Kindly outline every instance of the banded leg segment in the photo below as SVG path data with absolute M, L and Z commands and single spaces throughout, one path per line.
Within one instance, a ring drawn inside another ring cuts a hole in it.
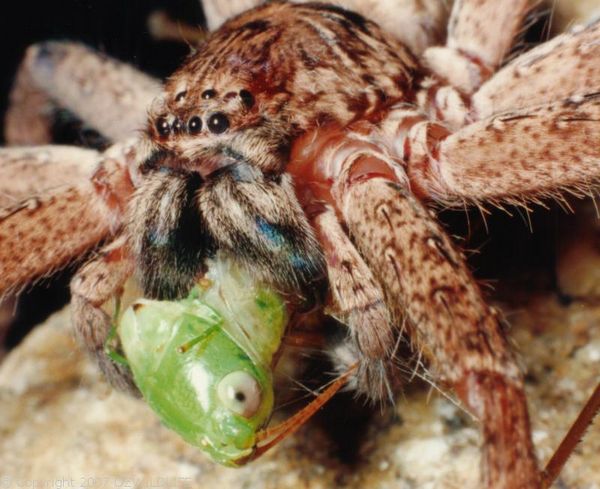
M 301 150 L 292 153 L 309 159 L 303 163 L 312 169 L 311 182 L 322 198 L 334 203 L 365 260 L 383 285 L 389 307 L 406 317 L 408 330 L 415 347 L 426 356 L 435 375 L 453 387 L 462 400 L 482 422 L 484 438 L 483 480 L 487 488 L 518 489 L 539 488 L 540 478 L 530 436 L 529 420 L 522 378 L 505 340 L 495 311 L 487 306 L 480 290 L 467 268 L 465 260 L 429 212 L 410 191 L 409 183 L 400 166 L 390 159 L 366 132 L 358 133 L 341 130 L 336 136 L 330 132 L 310 135 L 303 141 Z M 325 182 L 330 182 L 330 195 L 321 190 Z M 293 160 L 292 172 L 303 165 Z
M 42 195 L 44 193 L 75 185 L 90 179 L 100 159 L 98 151 L 66 146 L 44 146 L 32 148 L 0 148 L 0 209 L 13 206 L 29 197 Z
M 314 218 L 313 222 L 319 241 L 323 248 L 327 265 L 328 276 L 332 294 L 342 320 L 348 324 L 361 350 L 369 357 L 376 358 L 390 354 L 394 341 L 390 314 L 385 304 L 383 292 L 367 265 L 358 253 L 339 223 L 333 209 L 328 208 Z
M 600 91 L 600 65 L 597 61 L 600 57 L 600 20 L 584 28 L 579 27 L 571 32 L 558 36 L 518 57 L 495 74 L 490 80 L 485 83 L 473 97 L 472 104 L 473 118 L 482 119 L 501 112 L 550 103 L 560 100 L 576 100 L 588 94 Z
M 437 75 L 465 93 L 473 93 L 495 70 L 502 62 L 509 51 L 516 36 L 522 27 L 524 18 L 537 2 L 530 0 L 455 0 L 449 24 L 446 47 L 434 47 L 425 51 L 424 56 L 426 63 Z
M 335 309 L 335 315 L 350 328 L 352 346 L 348 345 L 350 351 L 358 350 L 358 369 L 356 373 L 356 390 L 370 399 L 379 400 L 391 395 L 387 375 L 391 366 L 397 334 L 380 284 L 354 246 L 340 224 L 333 208 L 327 206 L 311 220 L 326 260 L 328 280 Z
M 350 231 L 373 270 L 380 277 L 389 295 L 406 313 L 414 342 L 428 359 L 435 375 L 454 387 L 459 397 L 482 423 L 484 447 L 482 471 L 484 488 L 529 489 L 539 487 L 539 475 L 530 435 L 530 426 L 522 378 L 511 355 L 494 310 L 487 306 L 475 281 L 469 272 L 464 259 L 429 213 L 403 185 L 379 177 L 351 184 L 341 196 L 342 210 Z
M 209 30 L 215 30 L 221 26 L 225 21 L 247 10 L 257 6 L 264 2 L 261 0 L 231 0 L 224 2 L 221 0 L 203 0 L 201 1 Z
M 79 269 L 71 282 L 72 306 L 72 320 L 77 338 L 94 358 L 110 383 L 115 387 L 131 393 L 137 393 L 137 389 L 134 384 L 129 370 L 123 366 L 111 360 L 105 352 L 105 344 L 112 325 L 112 311 L 108 312 L 103 309 L 104 305 L 121 296 L 125 282 L 133 273 L 134 263 L 128 254 L 124 238 L 119 238 L 100 251 L 97 257 Z
M 36 93 L 38 97 L 46 97 L 55 107 L 66 108 L 110 139 L 120 140 L 134 136 L 144 127 L 147 109 L 155 97 L 160 94 L 161 86 L 159 82 L 127 65 L 110 58 L 80 44 L 64 42 L 47 42 L 32 46 L 28 49 L 16 80 L 11 99 L 12 104 L 7 115 L 7 140 L 14 144 L 21 142 L 18 136 L 22 131 L 30 129 L 25 125 L 35 118 L 35 113 L 42 108 L 41 124 L 47 126 L 52 107 L 22 94 Z M 28 118 L 22 119 L 21 114 L 26 114 Z M 36 140 L 32 142 L 49 142 Z
M 23 201 L 15 206 L 0 210 L 0 295 L 23 286 L 37 278 L 51 273 L 87 251 L 116 230 L 120 226 L 126 203 L 133 189 L 128 166 L 134 156 L 133 149 L 121 144 L 108 149 L 94 170 L 92 178 L 58 188 L 51 192 Z
M 594 184 L 600 180 L 600 149 L 597 143 L 600 137 L 600 96 L 595 94 L 575 100 L 568 100 L 535 108 L 501 114 L 469 125 L 450 136 L 433 123 L 425 122 L 418 124 L 411 129 L 404 147 L 409 149 L 405 153 L 411 185 L 423 195 L 448 205 L 461 205 L 465 202 L 504 202 L 520 204 L 542 198 L 559 198 L 564 192 L 590 196 Z

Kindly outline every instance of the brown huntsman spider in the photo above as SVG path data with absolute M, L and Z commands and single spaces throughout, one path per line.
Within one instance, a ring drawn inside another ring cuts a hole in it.
M 15 291 L 103 243 L 93 259 L 81 267 L 71 283 L 73 322 L 78 335 L 114 385 L 133 389 L 129 375 L 103 353 L 111 319 L 101 306 L 120 292 L 125 281 L 134 274 L 147 296 L 168 299 L 182 297 L 203 272 L 203 261 L 220 249 L 278 288 L 307 297 L 327 284 L 329 307 L 351 332 L 341 351 L 332 352 L 342 368 L 359 361 L 351 386 L 375 400 L 388 396 L 398 382 L 393 354 L 400 333 L 408 336 L 414 351 L 424 355 L 432 376 L 455 392 L 464 405 L 481 421 L 484 444 L 482 487 L 516 489 L 545 487 L 534 453 L 522 376 L 505 338 L 497 311 L 488 306 L 461 253 L 436 220 L 435 206 L 524 204 L 569 193 L 585 195 L 600 179 L 600 23 L 560 35 L 501 66 L 533 5 L 527 0 L 455 0 L 444 46 L 428 46 L 427 27 L 408 18 L 398 37 L 385 16 L 379 17 L 386 30 L 357 13 L 331 4 L 271 2 L 241 13 L 212 1 L 204 2 L 211 26 L 218 24 L 218 14 L 235 15 L 210 35 L 163 85 L 131 68 L 73 43 L 49 42 L 30 47 L 16 80 L 7 121 L 8 143 L 49 143 L 47 107 L 66 106 L 116 144 L 103 152 L 54 146 L 10 148 L 0 150 L 0 293 Z M 237 2 L 247 9 L 261 2 Z

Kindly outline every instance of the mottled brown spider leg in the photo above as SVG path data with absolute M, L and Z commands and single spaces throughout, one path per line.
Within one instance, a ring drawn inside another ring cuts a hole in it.
M 7 114 L 7 141 L 12 144 L 48 142 L 49 118 L 53 109 L 57 107 L 68 109 L 109 139 L 118 140 L 134 136 L 144 126 L 147 109 L 155 97 L 160 94 L 161 86 L 156 80 L 124 64 L 77 43 L 59 42 L 46 42 L 31 46 L 27 51 L 19 71 L 11 98 L 11 106 Z M 36 112 L 41 119 L 33 127 L 39 126 L 36 137 L 23 139 L 22 134 L 29 132 L 31 121 L 36 119 Z
M 434 375 L 453 386 L 460 398 L 481 421 L 484 435 L 484 452 L 482 472 L 484 487 L 498 489 L 530 489 L 539 487 L 540 477 L 530 436 L 530 426 L 522 378 L 508 347 L 495 311 L 486 305 L 479 287 L 467 268 L 463 255 L 458 251 L 430 213 L 410 191 L 409 183 L 400 166 L 396 164 L 366 135 L 341 131 L 337 137 L 322 132 L 301 142 L 315 183 L 332 182 L 331 195 L 360 251 L 384 286 L 389 305 L 407 318 L 407 328 L 415 344 L 428 359 Z
M 568 33 L 562 34 L 516 58 L 498 72 L 477 91 L 472 99 L 472 110 L 473 116 L 480 119 L 504 111 L 539 105 L 560 100 L 573 99 L 600 89 L 600 21 L 586 27 L 578 26 Z
M 33 148 L 6 148 L 0 149 L 0 209 L 12 207 L 32 196 L 38 196 L 72 186 L 89 179 L 100 158 L 96 151 L 64 146 L 44 146 Z M 0 336 L 7 330 L 15 309 L 15 298 L 0 293 Z
M 421 195 L 449 205 L 461 205 L 465 202 L 479 202 L 523 204 L 543 198 L 560 198 L 562 194 L 591 195 L 593 187 L 600 179 L 600 148 L 597 143 L 600 137 L 600 95 L 592 94 L 529 109 L 524 109 L 497 115 L 470 125 L 449 136 L 433 123 L 420 123 L 412 128 L 405 143 L 408 172 L 412 185 Z
M 18 289 L 35 279 L 49 274 L 68 263 L 72 259 L 90 249 L 109 233 L 110 225 L 101 204 L 93 201 L 94 189 L 92 183 L 84 183 L 39 197 L 28 199 L 13 207 L 0 211 L 0 270 L 0 293 Z
M 232 0 L 225 2 L 221 0 L 202 0 L 203 10 L 209 30 L 215 30 L 228 19 L 249 9 L 257 6 L 264 2 L 261 0 Z
M 72 306 L 72 321 L 76 335 L 84 347 L 89 351 L 100 367 L 109 382 L 115 387 L 130 393 L 137 393 L 137 389 L 134 384 L 130 372 L 126 367 L 111 360 L 105 351 L 105 344 L 112 325 L 111 321 L 114 312 L 115 300 L 122 295 L 125 282 L 133 274 L 134 263 L 127 250 L 125 238 L 121 237 L 102 249 L 94 259 L 79 269 L 71 282 Z M 107 306 L 112 306 L 112 310 L 102 309 Z
M 522 26 L 524 18 L 537 2 L 533 0 L 455 0 L 448 28 L 448 37 L 445 47 L 436 47 L 427 49 L 424 54 L 425 63 L 442 79 L 466 94 L 473 93 L 486 79 L 490 77 L 506 56 Z
M 123 143 L 107 150 L 93 173 L 92 178 L 59 188 L 0 211 L 0 295 L 11 290 L 16 290 L 37 278 L 51 273 L 91 248 L 119 228 L 126 201 L 133 190 L 128 166 L 134 157 L 135 151 L 133 147 Z
M 446 23 L 449 15 L 449 2 L 435 0 L 403 1 L 391 0 L 337 0 L 335 4 L 357 12 L 374 21 L 381 27 L 397 38 L 417 56 L 421 55 L 426 48 L 442 43 L 445 36 Z
M 341 317 L 350 326 L 360 348 L 366 355 L 376 358 L 389 354 L 393 347 L 394 335 L 391 330 L 391 315 L 385 304 L 383 291 L 366 264 L 342 228 L 333 209 L 328 206 L 312 220 L 317 236 L 325 254 L 328 276 L 334 301 Z
M 15 78 L 9 97 L 9 106 L 5 115 L 4 126 L 5 124 L 4 136 L 7 145 L 42 145 L 52 142 L 52 116 L 56 107 L 45 92 L 34 83 L 25 62 L 23 62 Z
M 40 146 L 34 148 L 30 147 L 20 148 L 0 148 L 0 208 L 11 207 L 32 196 L 39 196 L 48 192 L 75 185 L 90 178 L 100 159 L 98 151 L 66 146 Z
M 397 333 L 394 329 L 390 312 L 386 304 L 383 290 L 341 226 L 335 212 L 330 205 L 321 208 L 319 213 L 311 220 L 325 257 L 329 282 L 336 315 L 343 323 L 348 325 L 352 336 L 352 340 L 360 353 L 355 390 L 372 399 L 382 399 L 389 395 L 388 372 L 392 365 L 391 358 L 396 340 Z
M 453 386 L 458 395 L 482 423 L 484 444 L 483 480 L 485 488 L 530 489 L 539 487 L 539 476 L 530 435 L 530 426 L 522 378 L 511 354 L 494 310 L 488 307 L 476 282 L 469 272 L 463 257 L 430 214 L 409 191 L 407 186 L 380 177 L 355 181 L 346 187 L 341 197 L 345 219 L 362 252 L 384 284 L 388 293 L 406 312 L 414 339 L 427 357 L 435 375 Z

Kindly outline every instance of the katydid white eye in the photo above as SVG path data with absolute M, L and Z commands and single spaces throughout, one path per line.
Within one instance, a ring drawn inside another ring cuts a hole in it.
M 217 393 L 219 398 L 225 407 L 235 413 L 247 418 L 254 416 L 260 407 L 261 399 L 261 389 L 256 379 L 249 374 L 243 371 L 236 371 L 225 376 L 219 383 L 217 389 Z

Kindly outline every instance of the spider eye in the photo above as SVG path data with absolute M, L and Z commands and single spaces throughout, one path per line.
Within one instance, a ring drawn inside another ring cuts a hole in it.
M 208 122 L 208 127 L 211 132 L 216 134 L 220 134 L 226 131 L 229 127 L 229 121 L 227 117 L 224 113 L 220 112 L 213 114 L 209 117 Z
M 167 137 L 170 134 L 171 128 L 167 120 L 163 117 L 160 117 L 156 122 L 156 129 L 159 135 L 163 137 Z
M 214 98 L 216 95 L 216 91 L 213 89 L 208 89 L 203 92 L 202 91 L 201 97 L 206 100 Z
M 179 134 L 181 131 L 183 127 L 181 120 L 178 118 L 176 118 L 172 125 L 172 129 L 175 134 Z
M 250 109 L 254 104 L 254 99 L 253 95 L 247 90 L 243 89 L 239 92 L 240 99 L 241 97 L 242 102 L 247 109 Z
M 225 376 L 219 383 L 217 389 L 217 393 L 220 400 L 226 408 L 233 412 L 246 418 L 250 418 L 256 414 L 260 406 L 262 398 L 260 387 L 256 379 L 249 374 L 243 371 L 236 371 Z
M 188 122 L 188 127 L 189 133 L 193 135 L 197 134 L 201 131 L 202 127 L 202 119 L 198 116 L 193 116 Z

